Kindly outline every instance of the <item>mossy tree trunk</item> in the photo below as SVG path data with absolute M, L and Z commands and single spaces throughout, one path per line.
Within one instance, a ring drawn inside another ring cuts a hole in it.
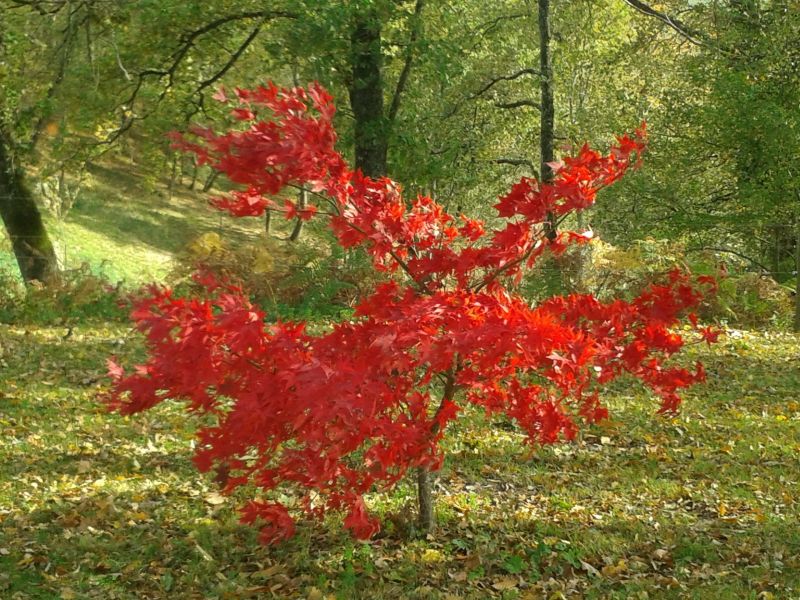
M 351 55 L 350 59 L 352 72 L 349 88 L 350 103 L 354 114 L 355 164 L 366 176 L 379 177 L 387 175 L 388 126 L 384 111 L 384 93 L 382 76 L 381 19 L 375 10 L 359 10 L 353 17 L 351 36 Z
M 53 279 L 58 273 L 58 263 L 54 249 L 46 230 L 38 207 L 32 195 L 24 183 L 20 168 L 14 164 L 7 139 L 0 131 L 0 215 L 11 242 L 22 277 L 27 284 L 35 280 L 45 283 Z
M 553 84 L 553 74 L 551 57 L 550 4 L 550 0 L 538 0 L 538 20 L 540 51 L 540 99 L 541 109 L 540 132 L 540 173 L 542 182 L 550 182 L 553 178 L 553 173 L 550 165 L 554 160 L 554 124 L 555 118 Z M 552 241 L 557 237 L 556 224 L 556 216 L 551 211 L 547 216 L 545 227 L 546 236 Z

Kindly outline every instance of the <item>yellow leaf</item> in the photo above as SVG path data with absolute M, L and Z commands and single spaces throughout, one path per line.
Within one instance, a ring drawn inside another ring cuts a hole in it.
M 506 576 L 494 581 L 492 585 L 493 588 L 499 591 L 511 590 L 517 587 L 519 580 L 515 577 L 510 576 Z
M 224 504 L 226 501 L 226 497 L 222 495 L 217 492 L 211 492 L 205 495 L 205 501 L 209 504 L 214 506 Z
M 601 571 L 603 576 L 608 577 L 615 577 L 627 571 L 627 565 L 626 560 L 622 559 L 615 565 L 607 565 L 603 567 Z
M 322 592 L 316 587 L 312 587 L 309 591 L 307 595 L 307 600 L 323 600 L 324 597 Z
M 443 556 L 441 552 L 437 550 L 433 549 L 428 549 L 423 552 L 421 557 L 421 561 L 427 564 L 439 562 L 443 561 Z

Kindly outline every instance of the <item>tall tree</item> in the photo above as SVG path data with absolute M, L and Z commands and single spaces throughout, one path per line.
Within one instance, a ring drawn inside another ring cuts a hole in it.
M 56 276 L 58 269 L 57 257 L 44 225 L 40 211 L 24 180 L 22 171 L 13 157 L 8 137 L 0 127 L 0 215 L 12 245 L 22 278 L 27 284 L 35 280 L 46 284 Z

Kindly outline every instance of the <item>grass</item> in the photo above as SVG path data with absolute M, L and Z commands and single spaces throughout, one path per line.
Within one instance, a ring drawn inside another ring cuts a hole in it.
M 71 270 L 87 263 L 93 272 L 103 275 L 114 284 L 123 281 L 132 286 L 163 279 L 172 269 L 174 257 L 193 239 L 205 233 L 222 231 L 228 241 L 252 239 L 261 232 L 262 226 L 258 219 L 234 219 L 207 205 L 208 195 L 178 184 L 169 198 L 167 180 L 148 181 L 132 164 L 117 155 L 90 167 L 88 181 L 82 189 L 74 205 L 61 220 L 49 213 L 45 214 L 46 226 L 64 268 Z M 16 274 L 16 265 L 8 242 L 3 231 L 0 235 L 0 270 Z
M 714 348 L 696 347 L 691 351 L 706 363 L 710 382 L 687 393 L 683 413 L 675 419 L 655 418 L 655 402 L 638 388 L 621 382 L 608 394 L 615 421 L 586 432 L 577 443 L 530 450 L 510 423 L 487 424 L 479 414 L 469 413 L 447 437 L 448 458 L 436 484 L 438 531 L 424 540 L 413 537 L 413 488 L 410 483 L 367 499 L 385 523 L 380 537 L 368 544 L 351 542 L 335 517 L 323 523 L 302 522 L 296 539 L 276 548 L 260 548 L 255 530 L 238 524 L 234 500 L 219 496 L 211 479 L 197 473 L 191 463 L 194 423 L 178 406 L 165 405 L 131 419 L 108 414 L 98 399 L 105 388 L 104 360 L 114 353 L 129 363 L 142 355 L 141 342 L 124 323 L 104 321 L 100 309 L 96 319 L 34 319 L 0 326 L 0 523 L 0 598 L 151 598 L 465 598 L 690 598 L 741 599 L 800 598 L 800 536 L 798 499 L 800 435 L 800 340 L 791 335 L 733 332 Z M 202 197 L 181 189 L 171 198 L 143 187 L 128 165 L 106 164 L 94 166 L 91 183 L 63 222 L 50 221 L 50 231 L 70 267 L 85 262 L 111 279 L 135 284 L 166 276 L 176 253 L 198 234 L 224 229 L 226 237 L 253 238 L 261 228 L 257 220 L 232 220 L 206 208 Z M 0 265 L 12 262 L 0 252 Z
M 142 354 L 139 340 L 122 324 L 83 325 L 65 337 L 66 328 L 0 326 L 0 526 L 0 597 L 9 598 L 556 598 L 800 598 L 800 536 L 797 493 L 800 470 L 799 342 L 796 336 L 735 332 L 711 350 L 700 346 L 692 350 L 708 365 L 709 383 L 688 393 L 682 414 L 673 420 L 653 417 L 655 402 L 637 388 L 619 384 L 609 395 L 616 421 L 586 432 L 578 443 L 529 451 L 509 423 L 489 425 L 476 413 L 462 419 L 447 439 L 449 457 L 436 485 L 439 530 L 426 540 L 408 537 L 413 497 L 410 484 L 368 500 L 385 522 L 382 536 L 369 544 L 350 542 L 335 517 L 324 523 L 301 522 L 298 537 L 277 548 L 260 548 L 253 529 L 238 524 L 234 502 L 216 494 L 213 482 L 196 472 L 191 463 L 193 421 L 176 406 L 166 406 L 130 419 L 107 414 L 97 398 L 104 388 L 103 360 L 112 353 L 130 362 Z

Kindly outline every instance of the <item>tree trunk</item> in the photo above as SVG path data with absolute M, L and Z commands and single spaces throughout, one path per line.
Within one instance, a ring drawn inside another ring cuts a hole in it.
M 387 168 L 388 129 L 384 113 L 384 106 L 382 74 L 381 25 L 380 18 L 374 10 L 363 10 L 355 13 L 351 38 L 351 56 L 352 78 L 349 88 L 350 101 L 355 120 L 354 134 L 355 140 L 355 166 L 370 177 L 386 176 Z
M 219 171 L 213 170 L 208 177 L 205 182 L 202 189 L 204 193 L 209 191 L 212 187 L 215 181 L 219 174 Z
M 418 525 L 421 532 L 427 534 L 432 532 L 435 526 L 435 521 L 432 488 L 432 475 L 426 467 L 420 466 L 417 472 L 418 516 Z M 456 380 L 459 360 L 456 354 L 452 368 L 446 374 L 446 380 L 439 406 L 436 412 L 437 416 L 445 405 L 453 400 L 457 387 Z M 430 431 L 430 436 L 435 436 L 439 431 L 439 422 L 435 419 Z
M 553 174 L 549 164 L 554 161 L 554 108 L 552 64 L 550 54 L 550 0 L 538 0 L 538 22 L 540 42 L 540 100 L 541 108 L 540 131 L 540 153 L 541 157 L 540 170 L 542 183 L 552 181 Z M 545 228 L 547 237 L 553 241 L 556 236 L 556 216 L 552 213 L 548 213 Z
M 33 197 L 24 184 L 21 172 L 13 163 L 9 148 L 4 137 L 0 133 L 0 216 L 11 241 L 21 275 L 26 284 L 36 280 L 46 284 L 58 274 L 58 263 L 54 249 L 46 230 L 38 207 Z
M 191 180 L 189 186 L 188 185 L 189 190 L 194 191 L 198 177 L 198 173 L 199 169 L 196 158 L 192 158 L 192 173 Z
M 794 267 L 796 280 L 795 287 L 795 301 L 794 312 L 793 331 L 800 334 L 800 216 L 795 218 L 795 240 Z M 798 201 L 800 201 L 800 197 L 798 197 Z
M 178 174 L 178 158 L 176 154 L 174 154 L 173 157 L 171 169 L 171 173 L 168 188 L 168 199 L 172 201 L 175 184 Z
M 435 524 L 434 512 L 431 481 L 432 477 L 431 473 L 426 467 L 419 467 L 417 471 L 418 518 L 418 524 L 420 531 L 426 534 L 433 531 Z
M 303 225 L 303 220 L 298 217 L 295 221 L 293 229 L 289 237 L 289 241 L 296 242 L 299 238 Z M 305 188 L 301 188 L 298 197 L 297 206 L 298 210 L 306 209 L 308 192 Z

